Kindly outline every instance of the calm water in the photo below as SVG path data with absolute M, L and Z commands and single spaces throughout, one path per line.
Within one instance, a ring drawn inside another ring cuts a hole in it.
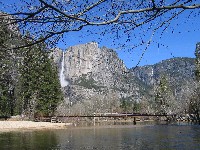
M 51 149 L 56 150 L 60 149 L 81 150 L 145 150 L 168 150 L 172 149 L 189 150 L 196 150 L 200 149 L 200 126 L 196 125 L 164 125 L 144 126 L 140 126 L 127 125 L 123 126 L 107 126 L 97 128 L 91 127 L 77 128 L 73 128 L 58 130 L 32 131 L 27 131 L 4 133 L 0 133 L 0 150 L 30 150 Z

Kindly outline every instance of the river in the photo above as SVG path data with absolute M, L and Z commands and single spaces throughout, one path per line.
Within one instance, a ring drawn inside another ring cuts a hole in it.
M 0 150 L 49 150 L 57 150 L 61 149 L 65 150 L 176 150 L 174 149 L 183 150 L 200 150 L 200 126 L 196 125 L 179 125 L 175 124 L 173 125 L 136 125 L 138 126 L 130 125 L 112 125 L 96 127 L 78 127 L 65 129 L 55 130 L 43 130 L 37 131 L 29 130 L 10 132 L 0 132 Z

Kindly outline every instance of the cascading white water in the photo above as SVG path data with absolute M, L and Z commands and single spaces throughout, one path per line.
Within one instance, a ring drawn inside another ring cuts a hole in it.
M 60 79 L 61 87 L 64 87 L 68 85 L 69 84 L 68 81 L 66 81 L 64 73 L 65 71 L 64 64 L 65 60 L 64 51 L 63 52 L 62 59 L 61 66 Z

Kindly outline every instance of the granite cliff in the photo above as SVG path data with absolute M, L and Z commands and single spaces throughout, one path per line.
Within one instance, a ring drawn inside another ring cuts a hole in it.
M 70 113 L 63 111 L 70 105 L 74 109 L 70 109 L 71 113 L 83 113 L 102 112 L 120 111 L 121 101 L 125 99 L 129 101 L 135 101 L 139 102 L 148 97 L 149 93 L 147 90 L 148 86 L 144 86 L 142 82 L 138 78 L 133 76 L 128 70 L 124 64 L 122 60 L 119 59 L 116 52 L 111 49 L 105 47 L 99 48 L 97 43 L 92 42 L 90 43 L 84 44 L 71 47 L 67 49 L 64 55 L 64 69 L 65 79 L 69 82 L 69 86 L 63 87 L 65 97 L 65 101 L 59 109 L 61 112 Z M 63 57 L 59 51 L 56 49 L 52 53 L 56 58 L 53 59 L 57 65 L 62 59 L 58 57 Z
M 124 100 L 125 101 L 129 102 L 130 106 L 128 109 L 129 113 L 135 111 L 133 104 L 140 103 L 140 113 L 154 113 L 153 107 L 155 91 L 162 75 L 166 76 L 167 80 L 172 91 L 172 95 L 176 103 L 174 106 L 178 112 L 183 111 L 187 106 L 188 100 L 195 87 L 194 72 L 195 67 L 193 58 L 176 58 L 165 60 L 157 64 L 140 67 L 133 69 L 129 69 L 124 65 L 123 61 L 119 59 L 116 52 L 105 47 L 100 48 L 97 43 L 93 42 L 74 46 L 67 49 L 64 54 L 65 59 L 64 66 L 64 73 L 65 79 L 69 82 L 68 86 L 62 88 L 64 93 L 65 99 L 64 103 L 61 104 L 59 108 L 59 113 L 71 114 L 90 114 L 94 112 L 115 112 L 124 111 L 121 106 Z M 55 49 L 52 54 L 55 62 L 59 67 L 63 58 L 61 50 Z

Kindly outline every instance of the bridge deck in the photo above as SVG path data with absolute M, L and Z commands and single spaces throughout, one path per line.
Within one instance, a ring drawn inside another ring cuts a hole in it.
M 159 115 L 145 114 L 121 114 L 115 115 L 117 114 L 113 115 L 112 114 L 108 115 L 100 115 L 94 114 L 96 115 L 75 115 L 63 116 L 56 116 L 60 118 L 61 117 L 61 118 L 66 117 L 70 117 L 68 118 L 75 117 L 94 117 L 92 118 L 97 117 L 161 117 L 174 116 L 172 115 Z

